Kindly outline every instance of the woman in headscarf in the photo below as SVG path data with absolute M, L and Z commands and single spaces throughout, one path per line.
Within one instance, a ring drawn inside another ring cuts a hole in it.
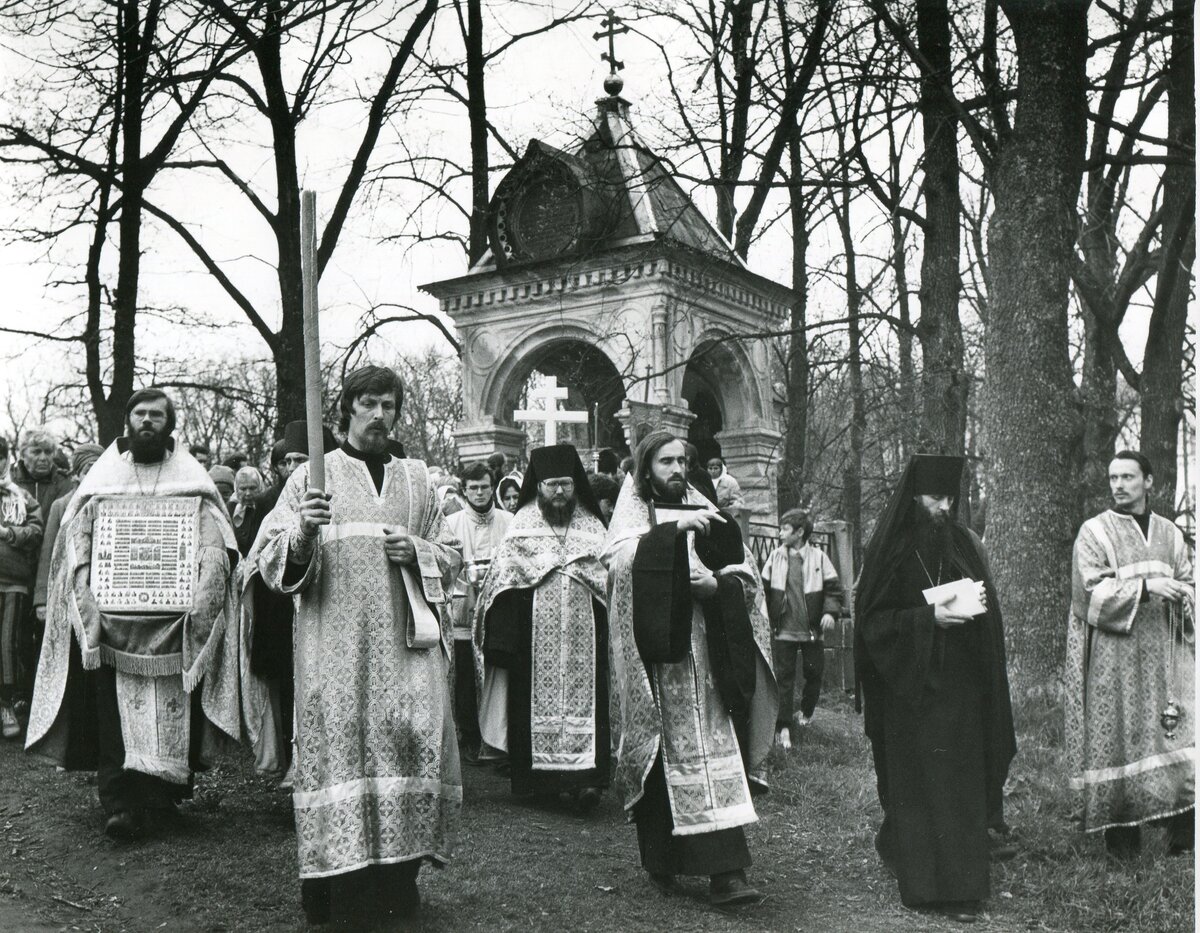
M 496 498 L 497 504 L 502 508 L 511 513 L 515 513 L 520 494 L 522 479 L 521 474 L 511 473 L 501 479 L 497 487 Z

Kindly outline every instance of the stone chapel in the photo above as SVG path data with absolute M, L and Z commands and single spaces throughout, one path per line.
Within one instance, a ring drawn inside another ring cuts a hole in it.
M 773 387 L 782 377 L 768 342 L 732 337 L 786 326 L 792 293 L 788 288 L 750 271 L 634 129 L 618 75 L 609 76 L 586 138 L 564 150 L 535 139 L 498 185 L 489 206 L 489 249 L 464 275 L 422 286 L 456 324 L 461 343 L 464 416 L 455 434 L 463 460 L 482 459 L 497 449 L 517 458 L 526 446 L 527 430 L 512 418 L 532 373 L 552 376 L 569 388 L 566 408 L 590 412 L 588 423 L 560 428 L 560 439 L 573 440 L 588 463 L 586 452 L 608 446 L 626 454 L 649 429 L 661 426 L 690 438 L 704 460 L 718 453 L 741 484 L 753 522 L 773 526 L 778 514 L 774 464 L 781 454 L 780 419 Z

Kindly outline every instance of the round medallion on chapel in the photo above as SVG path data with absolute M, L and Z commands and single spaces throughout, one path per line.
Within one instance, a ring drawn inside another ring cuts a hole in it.
M 605 227 L 605 209 L 597 190 L 599 186 L 584 161 L 534 140 L 525 154 L 498 186 L 489 208 L 489 232 L 494 255 L 499 264 L 554 259 L 593 246 Z

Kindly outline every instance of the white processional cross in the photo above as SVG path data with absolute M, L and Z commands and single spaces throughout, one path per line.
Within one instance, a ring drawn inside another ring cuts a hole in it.
M 557 425 L 568 423 L 588 423 L 589 413 L 585 411 L 559 410 L 558 401 L 567 399 L 569 391 L 567 387 L 558 386 L 556 377 L 551 377 L 547 383 L 529 392 L 529 404 L 533 404 L 538 400 L 544 400 L 544 407 L 540 409 L 526 410 L 514 410 L 513 419 L 520 422 L 545 423 L 545 446 L 554 446 L 557 442 Z

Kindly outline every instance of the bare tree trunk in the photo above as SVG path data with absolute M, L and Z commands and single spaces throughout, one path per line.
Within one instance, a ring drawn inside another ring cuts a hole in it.
M 153 37 L 157 24 L 159 2 L 151 0 L 146 10 L 144 24 L 137 0 L 124 0 L 118 7 L 118 31 L 119 55 L 123 63 L 124 81 L 118 92 L 121 98 L 121 139 L 120 170 L 122 181 L 118 227 L 119 245 L 117 279 L 112 304 L 112 367 L 109 393 L 96 413 L 101 443 L 107 444 L 123 433 L 124 407 L 133 390 L 136 355 L 136 320 L 138 308 L 144 190 L 147 182 L 143 169 L 141 152 L 145 91 L 149 49 L 144 47 L 142 36 Z
M 792 228 L 792 287 L 794 295 L 790 315 L 790 340 L 787 358 L 786 388 L 786 416 L 783 467 L 781 471 L 779 491 L 781 512 L 802 504 L 805 479 L 807 444 L 807 417 L 809 397 L 809 366 L 807 324 L 808 278 L 807 265 L 808 235 L 808 205 L 800 182 L 802 169 L 799 139 L 795 138 L 789 145 L 790 174 L 793 182 L 789 189 L 789 205 Z
M 1107 481 L 1107 469 L 1115 449 L 1115 443 L 1119 430 L 1117 404 L 1117 371 L 1112 351 L 1108 344 L 1111 332 L 1096 316 L 1107 311 L 1091 308 L 1087 299 L 1081 295 L 1084 329 L 1084 352 L 1080 393 L 1083 421 L 1079 482 L 1082 514 L 1095 514 L 1111 505 Z M 1086 240 L 1091 238 L 1085 232 L 1081 237 L 1085 255 L 1089 248 Z
M 902 326 L 897 328 L 900 414 L 900 452 L 902 460 L 907 460 L 916 447 L 917 394 L 914 361 L 914 335 L 907 269 L 906 242 L 903 219 L 899 207 L 902 193 L 901 160 L 896 141 L 895 124 L 893 106 L 896 98 L 892 94 L 887 101 L 887 133 L 889 148 L 889 163 L 888 170 L 893 263 L 897 298 L 897 314 Z
M 1061 670 L 1064 639 L 1046 636 L 1047 627 L 1066 617 L 1070 599 L 1070 556 L 1078 516 L 1074 486 L 1075 449 L 1080 433 L 1068 348 L 1068 299 L 1077 207 L 1086 143 L 1087 0 L 1000 0 L 1011 26 L 1018 56 L 1017 101 L 1013 129 L 1000 148 L 991 171 L 995 206 L 989 230 L 991 288 L 986 350 L 986 396 L 983 411 L 987 459 L 990 469 L 987 536 L 993 572 L 1005 613 L 1014 674 L 1028 684 L 1047 683 Z
M 1184 404 L 1182 392 L 1183 354 L 1192 268 L 1195 257 L 1195 165 L 1168 163 L 1163 174 L 1163 253 L 1144 358 L 1141 405 L 1142 421 L 1141 448 L 1156 468 L 1152 507 L 1164 515 L 1175 516 L 1179 426 Z M 1195 153 L 1195 69 L 1193 55 L 1194 0 L 1173 0 L 1174 19 L 1168 75 L 1168 137 L 1177 147 L 1172 154 Z
M 481 9 L 482 0 L 467 0 L 467 29 L 465 34 L 467 102 L 470 136 L 472 190 L 471 214 L 469 236 L 469 260 L 472 264 L 482 256 L 488 246 L 486 221 L 489 198 L 489 165 L 487 111 L 484 76 L 483 29 Z
M 268 9 L 260 42 L 255 49 L 271 126 L 278 207 L 272 222 L 277 251 L 277 278 L 280 296 L 281 324 L 270 346 L 276 371 L 276 432 L 279 437 L 285 424 L 305 417 L 303 333 L 303 296 L 300 230 L 300 185 L 297 167 L 296 122 L 285 86 L 282 70 L 281 47 L 284 37 L 278 9 L 273 5 Z
M 917 33 L 919 49 L 932 69 L 922 74 L 919 109 L 922 116 L 925 214 L 920 295 L 921 313 L 919 330 L 923 357 L 922 380 L 922 447 L 931 452 L 962 454 L 964 445 L 969 382 L 964 372 L 964 346 L 958 307 L 961 288 L 959 211 L 960 207 L 957 120 L 943 87 L 951 83 L 950 17 L 947 0 L 917 0 Z
M 845 255 L 845 284 L 847 299 L 848 337 L 848 378 L 851 395 L 852 407 L 849 435 L 850 457 L 844 472 L 842 513 L 850 524 L 855 565 L 859 564 L 862 548 L 862 472 L 866 419 L 862 374 L 862 340 L 860 315 L 861 297 L 857 280 L 857 257 L 851 224 L 849 178 L 843 175 L 844 184 L 840 195 L 841 205 L 834 210 L 840 231 Z M 843 156 L 842 163 L 845 172 L 846 162 Z

